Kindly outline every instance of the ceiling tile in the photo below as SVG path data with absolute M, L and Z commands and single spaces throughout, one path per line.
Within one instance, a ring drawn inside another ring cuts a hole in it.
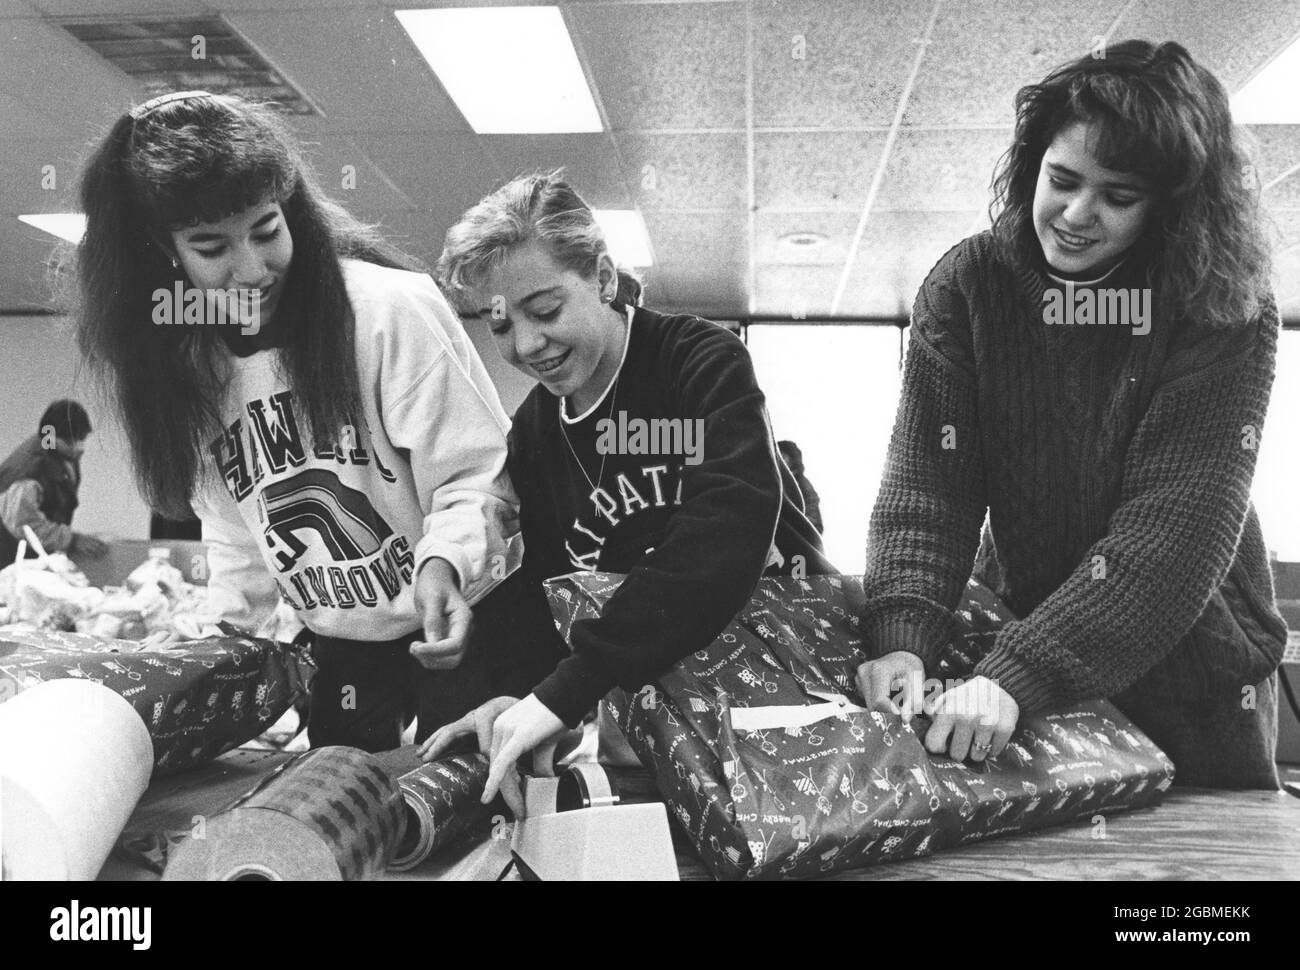
M 747 305 L 745 275 L 737 268 L 725 268 L 719 271 L 707 265 L 694 264 L 659 264 L 647 274 L 646 304 L 653 308 L 666 312 L 692 313 L 709 319 L 734 319 L 744 314 Z M 660 280 L 666 281 L 666 286 L 661 290 Z
M 1287 175 L 1300 171 L 1300 125 L 1256 125 L 1246 127 L 1246 147 L 1258 167 L 1261 185 L 1267 186 Z
M 1055 0 L 965 0 L 943 5 L 903 120 L 907 125 L 1008 125 L 1014 121 L 1013 95 L 1023 85 L 1040 81 L 1047 72 L 1062 62 L 1087 53 L 1094 37 L 1103 34 L 1128 0 L 1076 0 L 1063 4 Z
M 226 19 L 255 44 L 264 56 L 323 111 L 329 129 L 353 131 L 433 131 L 466 132 L 470 129 L 396 18 L 388 10 L 325 7 L 311 14 L 310 29 L 304 29 L 303 13 L 283 12 L 277 7 L 275 12 L 231 12 Z
M 619 161 L 613 141 L 608 134 L 565 134 L 561 135 L 504 135 L 480 136 L 479 140 L 486 154 L 493 162 L 498 178 L 485 192 L 497 184 L 521 175 L 564 169 L 568 180 L 590 205 L 602 208 L 625 208 L 631 204 L 631 190 Z
M 1273 209 L 1268 212 L 1268 218 L 1271 223 L 1271 232 L 1275 241 L 1276 248 L 1280 250 L 1296 247 L 1300 247 L 1300 207 L 1290 209 Z
M 886 138 L 884 133 L 854 133 L 826 132 L 814 134 L 763 133 L 755 135 L 755 198 L 759 210 L 786 210 L 801 211 L 824 210 L 852 211 L 862 208 Z
M 61 28 L 38 19 L 6 20 L 0 30 L 0 58 L 3 62 L 4 93 L 0 95 L 0 122 L 7 137 L 47 137 L 63 135 L 89 139 L 114 121 L 140 97 L 136 85 L 129 78 Z
M 94 0 L 93 4 L 84 0 L 31 0 L 30 6 L 51 17 L 83 17 L 88 15 L 108 17 L 118 16 L 167 17 L 211 13 L 212 5 L 195 0 Z
M 761 2 L 754 4 L 754 124 L 759 127 L 842 127 L 889 126 L 917 49 L 912 40 L 921 36 L 929 13 L 929 4 L 901 4 L 879 0 L 787 0 L 783 2 Z
M 1112 39 L 1142 38 L 1154 41 L 1176 40 L 1217 77 L 1229 93 L 1233 93 L 1251 77 L 1255 71 L 1300 33 L 1300 5 L 1291 0 L 1217 0 L 1207 3 L 1189 3 L 1184 0 L 1144 0 L 1127 11 L 1118 23 Z
M 376 211 L 415 207 L 419 204 L 397 188 L 384 171 L 371 160 L 364 149 L 354 140 L 341 135 L 329 134 L 306 145 L 307 159 L 319 178 L 327 194 L 351 208 L 367 211 Z M 440 137 L 432 134 L 428 136 L 415 136 L 427 140 Z
M 883 286 L 892 289 L 894 306 L 909 308 L 924 278 L 943 255 L 968 235 L 979 212 L 872 212 L 845 294 L 859 287 L 871 289 Z
M 25 138 L 15 137 L 5 150 L 4 161 L 5 178 L 0 180 L 0 213 L 68 212 L 78 210 L 77 183 L 90 145 L 78 139 Z
M 617 133 L 615 140 L 638 207 L 649 210 L 743 209 L 746 205 L 746 142 L 743 134 L 634 135 Z
M 613 130 L 652 128 L 742 128 L 745 120 L 745 3 L 684 3 L 637 5 L 581 5 L 568 8 L 572 32 L 581 47 Z
M 387 240 L 409 255 L 419 260 L 431 271 L 442 249 L 446 231 L 451 224 L 451 217 L 445 214 L 439 215 L 428 209 L 365 212 L 365 221 L 376 223 L 379 231 Z
M 684 213 L 658 214 L 648 211 L 644 216 L 657 265 L 698 266 L 717 271 L 721 275 L 730 276 L 737 273 L 743 278 L 747 271 L 748 236 L 747 221 L 744 213 Z
M 401 194 L 418 208 L 458 215 L 494 188 L 498 180 L 490 157 L 479 139 L 472 135 L 443 132 L 431 132 L 424 134 L 401 133 L 367 136 L 356 141 L 367 158 L 392 181 Z
M 1276 182 L 1264 191 L 1262 198 L 1264 206 L 1268 209 L 1283 209 L 1300 208 L 1300 169 L 1290 175 Z
M 937 210 L 976 209 L 987 207 L 989 200 L 989 187 L 997 162 L 1012 142 L 1012 130 L 903 130 L 898 133 L 874 209 L 933 209 Z
M 832 266 L 841 268 L 848 257 L 849 248 L 860 216 L 851 212 L 760 212 L 756 218 L 756 259 L 761 274 L 770 265 Z M 811 233 L 822 237 L 825 241 L 819 245 L 803 247 L 782 242 L 782 238 L 797 233 Z

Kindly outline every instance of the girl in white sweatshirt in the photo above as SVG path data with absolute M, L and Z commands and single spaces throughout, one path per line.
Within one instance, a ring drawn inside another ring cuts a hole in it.
M 79 347 L 113 392 L 142 491 L 155 509 L 177 515 L 191 506 L 201 519 L 209 560 L 209 616 L 254 631 L 283 599 L 316 637 L 309 736 L 314 745 L 343 743 L 377 751 L 393 746 L 420 701 L 421 735 L 498 689 L 501 672 L 469 664 L 455 675 L 425 673 L 459 667 L 469 645 L 475 605 L 514 571 L 518 560 L 517 500 L 506 472 L 506 415 L 471 343 L 430 277 L 322 194 L 292 137 L 271 111 L 234 97 L 189 91 L 152 100 L 120 118 L 88 165 L 81 193 L 88 228 L 77 253 Z M 480 624 L 480 635 L 502 636 L 491 619 Z

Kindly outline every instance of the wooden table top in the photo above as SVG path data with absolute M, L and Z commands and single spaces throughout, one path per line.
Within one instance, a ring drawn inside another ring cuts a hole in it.
M 1103 828 L 1086 820 L 1021 836 L 1001 837 L 941 852 L 932 857 L 837 873 L 827 878 L 839 880 L 1300 880 L 1300 799 L 1284 792 L 1238 792 L 1174 787 L 1158 807 L 1106 816 Z M 279 752 L 239 749 L 191 772 L 155 780 L 140 802 L 126 828 L 126 833 L 186 830 L 195 815 L 214 815 L 289 756 Z M 475 843 L 446 853 L 409 873 L 389 873 L 393 880 L 494 879 L 509 860 L 508 844 L 485 836 Z M 625 801 L 659 800 L 647 772 L 615 771 Z M 99 879 L 149 880 L 159 878 L 142 864 L 114 855 L 104 866 Z M 674 824 L 678 866 L 683 881 L 711 878 Z M 378 756 L 388 770 L 402 773 L 418 764 L 413 746 Z

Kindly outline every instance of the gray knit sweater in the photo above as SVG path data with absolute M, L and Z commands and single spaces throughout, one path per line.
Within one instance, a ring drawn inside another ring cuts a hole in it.
M 1009 265 L 998 256 L 990 233 L 957 244 L 932 270 L 916 299 L 900 403 L 880 492 L 871 520 L 866 571 L 865 634 L 873 655 L 908 649 L 932 666 L 937 650 L 953 632 L 953 612 L 974 563 L 1019 619 L 1008 624 L 975 672 L 996 680 L 1026 713 L 1098 697 L 1109 697 L 1172 757 L 1181 785 L 1277 788 L 1275 672 L 1286 640 L 1250 488 L 1273 377 L 1279 319 L 1273 304 L 1232 332 L 1214 331 L 1154 311 L 1150 332 L 1140 336 L 1124 325 L 1047 325 L 1044 292 L 1060 285 L 1037 268 Z M 1141 260 L 1134 256 L 1100 285 L 1114 289 L 1145 286 Z

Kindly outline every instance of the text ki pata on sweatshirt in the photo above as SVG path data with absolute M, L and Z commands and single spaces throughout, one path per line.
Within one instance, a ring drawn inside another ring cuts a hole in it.
M 602 460 L 609 456 L 658 458 L 647 463 L 621 461 L 602 481 L 588 482 L 592 487 L 588 497 L 590 509 L 587 515 L 575 518 L 565 545 L 569 560 L 578 569 L 595 571 L 610 531 L 642 512 L 672 509 L 681 506 L 684 466 L 698 466 L 704 459 L 704 420 L 699 418 L 653 418 L 633 417 L 622 410 L 595 423 L 595 450 Z

